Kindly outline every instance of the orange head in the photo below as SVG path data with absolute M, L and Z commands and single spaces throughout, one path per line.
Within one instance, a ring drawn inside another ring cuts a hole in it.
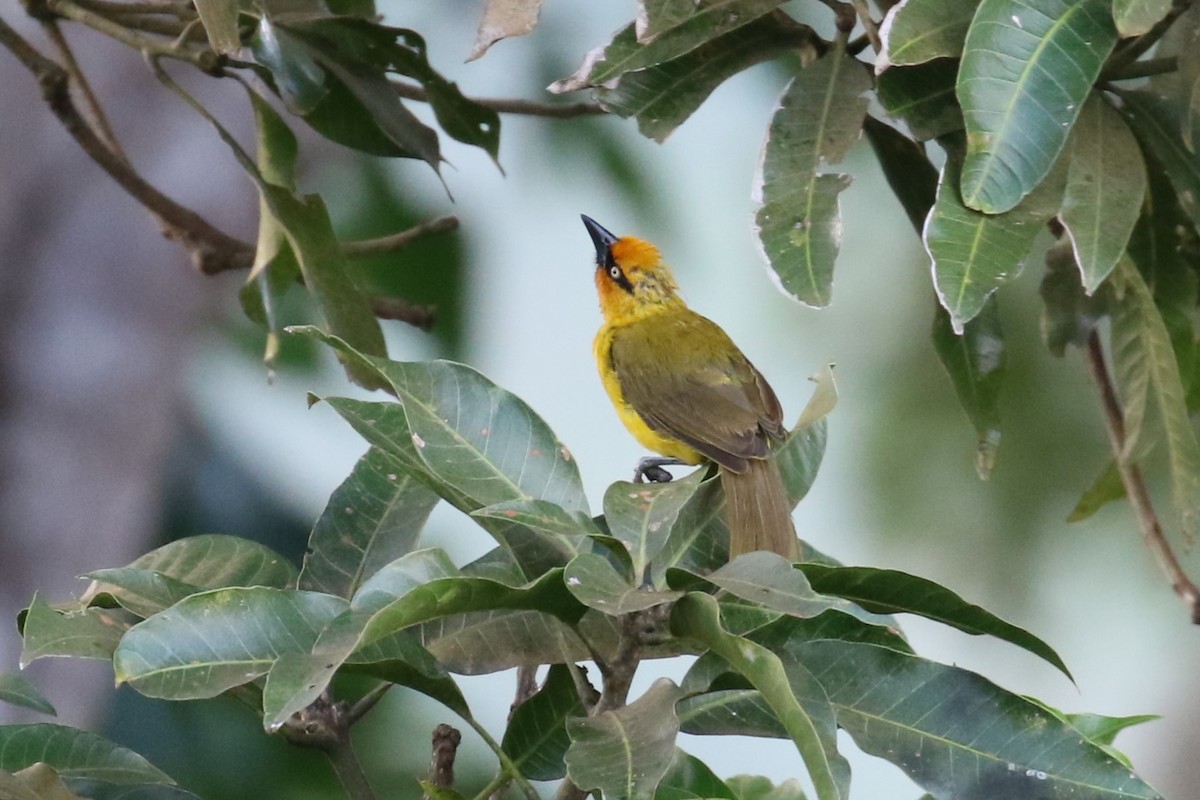
M 677 287 L 669 269 L 663 262 L 657 248 L 648 242 L 631 236 L 618 238 L 587 216 L 580 215 L 596 247 L 596 268 L 594 278 L 603 314 L 608 322 L 639 316 L 654 309 L 683 305 L 677 294 Z

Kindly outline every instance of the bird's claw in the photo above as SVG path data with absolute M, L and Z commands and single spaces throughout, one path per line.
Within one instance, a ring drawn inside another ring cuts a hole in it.
M 647 480 L 652 483 L 664 483 L 672 481 L 673 477 L 670 472 L 663 468 L 664 465 L 676 465 L 684 463 L 677 459 L 661 457 L 647 457 L 640 459 L 636 467 L 633 482 L 642 483 Z

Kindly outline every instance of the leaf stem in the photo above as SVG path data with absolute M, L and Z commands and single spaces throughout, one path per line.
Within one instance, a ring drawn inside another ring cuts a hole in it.
M 346 714 L 346 725 L 352 726 L 364 717 L 387 693 L 394 684 L 387 682 L 383 682 L 374 687 L 351 705 Z
M 1170 57 L 1156 58 L 1132 62 L 1126 66 L 1107 70 L 1100 77 L 1100 81 L 1118 81 L 1129 80 L 1178 71 L 1178 57 Z
M 90 125 L 97 133 L 107 147 L 117 156 L 128 163 L 128 158 L 122 148 L 99 101 L 73 53 L 55 18 L 42 19 L 42 25 L 52 43 L 58 51 L 69 78 L 79 89 L 90 118 Z
M 347 731 L 335 746 L 325 750 L 336 776 L 351 800 L 375 800 L 375 795 L 358 760 Z
M 472 717 L 468 716 L 464 718 L 467 723 L 483 740 L 496 756 L 501 766 L 501 774 L 511 780 L 528 800 L 541 800 L 537 791 L 521 773 L 519 769 L 489 732 Z
M 597 103 L 552 104 L 520 99 L 499 99 L 474 97 L 469 100 L 499 113 L 505 113 L 561 119 L 569 119 L 584 116 L 602 115 L 608 113 Z M 392 85 L 400 97 L 421 102 L 428 102 L 428 95 L 424 88 L 416 85 L 392 81 Z
M 1121 71 L 1125 67 L 1131 65 L 1142 55 L 1155 45 L 1172 25 L 1178 17 L 1184 13 L 1191 5 L 1191 0 L 1184 0 L 1184 2 L 1176 3 L 1165 16 L 1146 33 L 1129 41 L 1126 45 L 1117 49 L 1110 58 L 1103 71 L 1106 75 Z
M 1099 392 L 1111 449 L 1129 501 L 1137 516 L 1144 541 L 1157 558 L 1174 591 L 1189 609 L 1193 624 L 1200 624 L 1200 589 L 1189 578 L 1178 560 L 1165 536 L 1153 505 L 1142 473 L 1136 464 L 1122 457 L 1125 445 L 1124 421 L 1120 403 L 1106 365 L 1102 345 L 1097 331 L 1090 334 L 1084 354 L 1090 372 Z
M 453 215 L 442 215 L 423 222 L 406 230 L 379 238 L 346 242 L 342 246 L 343 253 L 348 257 L 355 258 L 387 253 L 397 250 L 409 245 L 418 239 L 428 235 L 456 230 L 460 224 L 459 219 Z

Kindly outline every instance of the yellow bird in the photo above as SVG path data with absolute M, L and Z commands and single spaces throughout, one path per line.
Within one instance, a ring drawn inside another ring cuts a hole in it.
M 796 561 L 799 551 L 789 502 L 770 443 L 785 438 L 781 406 L 770 385 L 718 325 L 686 307 L 670 271 L 653 245 L 636 237 L 617 237 L 587 216 L 581 217 L 596 247 L 595 283 L 604 320 L 593 344 L 602 382 L 622 422 L 642 445 L 663 455 L 639 460 L 634 480 L 666 481 L 672 478 L 663 465 L 716 462 L 726 499 L 726 519 L 730 532 L 730 556 L 766 549 Z

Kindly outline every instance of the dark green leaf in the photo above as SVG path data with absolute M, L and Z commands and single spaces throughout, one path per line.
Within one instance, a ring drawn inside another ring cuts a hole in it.
M 605 519 L 612 536 L 621 542 L 632 557 L 633 574 L 638 581 L 643 578 L 649 565 L 661 552 L 673 530 L 682 509 L 694 496 L 700 485 L 694 474 L 683 480 L 656 484 L 638 484 L 621 481 L 611 484 L 605 493 L 604 502 Z
M 864 125 L 864 130 L 875 153 L 888 184 L 901 204 L 914 228 L 919 236 L 936 197 L 938 175 L 937 171 L 930 162 L 923 147 L 890 126 L 868 116 Z
M 961 54 L 969 27 L 980 0 L 907 0 L 892 7 L 884 20 L 880 33 L 884 51 L 875 64 L 877 73 L 883 73 L 889 66 L 918 64 L 942 57 L 956 57 Z
M 468 61 L 474 60 L 480 57 L 497 41 L 512 36 L 520 36 L 530 33 L 537 24 L 542 0 L 486 0 L 485 8 Z
M 744 736 L 778 738 L 788 738 L 788 733 L 760 692 L 755 689 L 722 689 L 689 696 L 679 702 L 677 709 L 682 731 L 693 735 Z
M 1113 0 L 1113 11 L 1116 27 L 1122 37 L 1139 36 L 1146 33 L 1170 11 L 1172 4 L 1171 0 Z
M 147 696 L 178 700 L 213 697 L 230 688 L 247 683 L 268 672 L 274 662 L 285 653 L 308 652 L 323 627 L 346 607 L 345 600 L 328 595 L 263 587 L 221 589 L 194 595 L 135 626 L 124 636 L 113 657 L 117 682 L 126 682 Z
M 63 778 L 95 780 L 115 784 L 170 784 L 174 781 L 135 752 L 92 733 L 57 724 L 39 723 L 35 724 L 0 725 L 0 770 L 15 772 L 40 762 L 52 768 Z
M 671 628 L 676 635 L 697 640 L 725 660 L 760 692 L 771 709 L 784 726 L 804 761 L 817 792 L 817 800 L 834 800 L 847 797 L 849 785 L 849 766 L 837 751 L 834 721 L 822 689 L 798 662 L 790 662 L 786 668 L 779 656 L 754 642 L 728 634 L 720 625 L 717 602 L 706 594 L 690 593 L 676 603 L 671 616 Z
M 1042 338 L 1048 350 L 1056 356 L 1062 357 L 1068 344 L 1083 347 L 1103 316 L 1107 315 L 1109 294 L 1102 291 L 1089 297 L 1084 290 L 1072 246 L 1064 241 L 1052 246 L 1046 253 L 1046 269 L 1040 288 L 1043 305 L 1041 320 Z
M 562 779 L 566 773 L 565 755 L 570 744 L 566 728 L 567 719 L 586 715 L 586 711 L 579 697 L 570 670 L 581 669 L 572 664 L 556 664 L 551 666 L 543 685 L 536 693 L 514 710 L 500 746 L 527 779 L 545 781 Z
M 941 797 L 969 800 L 1042 797 L 1099 800 L 1160 800 L 1160 796 L 1123 765 L 1046 710 L 991 683 L 976 674 L 875 645 L 824 640 L 801 645 L 795 649 L 796 658 L 805 663 L 828 692 L 840 725 L 863 751 L 895 763 L 918 784 Z
M 0 702 L 4 702 L 54 716 L 57 712 L 54 708 L 27 679 L 20 675 L 12 673 L 0 673 Z
M 96 570 L 83 576 L 94 581 L 87 594 L 87 598 L 94 604 L 105 605 L 110 597 L 122 607 L 143 619 L 147 618 L 191 595 L 204 590 L 194 585 L 185 583 L 153 570 L 130 567 Z
M 565 568 L 564 577 L 568 589 L 578 601 L 603 613 L 614 616 L 621 616 L 671 602 L 681 596 L 682 592 L 664 591 L 636 587 L 625 577 L 620 574 L 605 557 L 597 554 L 586 553 L 575 557 Z
M 1092 294 L 1113 269 L 1124 253 L 1141 208 L 1147 182 L 1145 165 L 1136 140 L 1118 113 L 1097 93 L 1093 92 L 1089 96 L 1073 129 L 1070 141 L 1070 162 L 1060 218 L 1070 238 L 1087 293 Z
M 417 636 L 413 632 L 405 631 L 378 640 L 356 652 L 346 663 L 346 670 L 362 673 L 416 690 L 436 700 L 466 719 L 470 718 L 469 708 L 456 683 L 429 652 L 421 644 Z
M 349 598 L 354 594 L 364 581 L 385 565 L 415 549 L 426 520 L 439 497 L 405 471 L 402 464 L 380 449 L 373 447 L 356 464 L 352 473 L 334 492 L 311 534 L 300 578 L 300 587 Z
M 238 30 L 238 0 L 195 0 L 195 7 L 206 32 L 210 44 L 215 51 L 226 55 L 236 53 L 242 48 Z
M 1064 148 L 1071 129 L 1102 66 L 1118 39 L 1107 0 L 989 0 L 982 0 L 968 33 L 958 80 L 958 96 L 966 123 L 968 150 L 961 177 L 961 195 L 966 207 L 991 214 L 1009 211 L 1045 179 Z
M 700 760 L 677 748 L 668 771 L 663 777 L 654 796 L 654 800 L 698 800 L 710 798 L 724 800 L 736 800 L 733 791 L 722 781 Z M 677 713 L 684 701 L 680 701 L 676 706 Z
M 571 741 L 565 757 L 569 778 L 582 790 L 599 789 L 607 800 L 645 800 L 654 796 L 655 789 L 670 765 L 679 728 L 674 708 L 682 692 L 670 679 L 661 678 L 640 697 L 625 707 L 603 712 L 595 716 L 566 719 L 566 727 Z
M 859 137 L 867 107 L 865 93 L 871 89 L 871 77 L 863 64 L 836 49 L 802 70 L 784 92 L 771 123 L 760 166 L 761 184 L 757 189 L 763 204 L 756 214 L 756 225 L 764 253 L 786 292 L 807 305 L 826 306 L 831 300 L 833 268 L 842 235 L 837 196 L 849 185 L 850 177 L 844 174 L 821 174 L 820 169 L 840 162 Z
M 940 622 L 972 635 L 989 635 L 1015 645 L 1043 659 L 1071 678 L 1069 670 L 1055 651 L 1038 637 L 1001 619 L 978 605 L 969 603 L 952 591 L 927 579 L 897 571 L 863 567 L 835 567 L 806 563 L 798 566 L 808 577 L 815 590 L 849 599 L 868 610 L 880 614 L 911 613 Z
M 670 29 L 664 30 L 645 44 L 638 41 L 633 23 L 617 33 L 611 42 L 590 52 L 576 74 L 552 85 L 549 91 L 562 93 L 603 84 L 623 74 L 672 60 L 727 32 L 748 24 L 782 4 L 783 0 L 717 0 L 693 7 L 693 13 Z
M 941 305 L 936 309 L 932 332 L 932 340 L 940 361 L 949 373 L 961 405 L 966 412 L 977 434 L 975 464 L 979 478 L 986 479 L 990 476 L 1001 439 L 999 401 L 1005 375 L 1005 345 L 996 299 L 993 295 L 985 301 L 981 312 L 962 326 L 961 333 L 955 333 L 949 313 Z
M 133 622 L 121 609 L 88 608 L 66 611 L 55 610 L 35 595 L 24 617 L 22 632 L 23 642 L 20 663 L 22 668 L 40 658 L 53 657 L 89 658 L 107 660 L 111 658 L 122 637 Z
M 941 303 L 950 313 L 952 327 L 956 333 L 962 333 L 964 325 L 981 312 L 988 297 L 1001 285 L 1015 277 L 1041 228 L 1060 208 L 1066 172 L 1064 163 L 1015 208 L 1004 214 L 985 214 L 964 205 L 959 189 L 960 163 L 957 148 L 950 147 L 942 174 L 936 202 L 924 228 L 924 241 L 933 263 L 935 287 Z
M 1148 92 L 1137 91 L 1133 92 L 1120 92 L 1125 118 L 1143 146 L 1161 162 L 1170 181 L 1174 185 L 1180 205 L 1195 225 L 1200 225 L 1200 160 L 1188 150 L 1181 136 L 1182 119 L 1174 103 Z
M 959 62 L 948 59 L 937 59 L 915 67 L 892 68 L 877 77 L 877 95 L 880 103 L 891 117 L 903 121 L 916 139 L 923 141 L 959 131 L 964 127 L 963 115 L 955 94 Z
M 518 499 L 488 505 L 471 512 L 472 517 L 478 519 L 515 522 L 558 540 L 566 552 L 583 548 L 581 537 L 600 535 L 601 531 L 584 510 L 569 512 L 564 508 L 549 501 L 530 499 Z
M 266 13 L 259 17 L 258 29 L 252 43 L 252 52 L 257 62 L 268 69 L 273 77 L 274 87 L 290 111 L 303 117 L 314 111 L 330 91 L 324 72 L 307 50 L 290 33 L 277 27 Z
M 711 93 L 728 78 L 756 64 L 773 59 L 787 52 L 811 45 L 814 38 L 812 30 L 785 17 L 767 15 L 718 37 L 675 59 L 643 69 L 624 73 L 613 87 L 599 86 L 596 90 L 597 98 L 605 109 L 624 118 L 636 117 L 640 133 L 661 143 L 698 108 Z M 692 9 L 690 0 L 683 3 Z
M 451 672 L 472 675 L 490 673 L 521 666 L 579 662 L 591 657 L 587 646 L 571 628 L 556 618 L 537 611 L 493 611 L 457 615 L 435 620 L 422 626 L 420 632 L 425 647 Z

